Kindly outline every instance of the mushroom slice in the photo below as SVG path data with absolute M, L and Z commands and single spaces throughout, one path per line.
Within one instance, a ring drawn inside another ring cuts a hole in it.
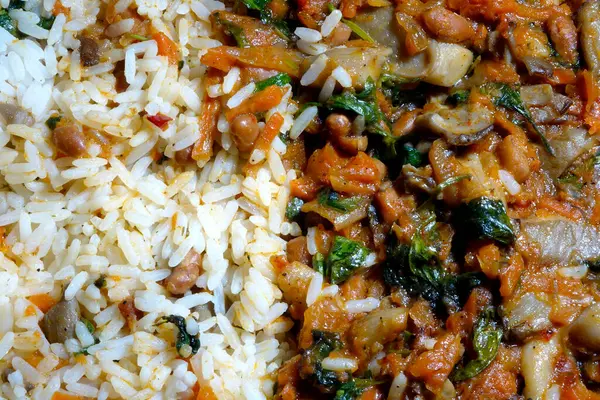
M 600 0 L 588 0 L 579 8 L 578 16 L 580 27 L 580 37 L 583 55 L 588 66 L 596 77 L 600 74 L 600 25 L 598 22 L 600 19 Z
M 428 83 L 435 85 L 446 87 L 450 87 L 457 83 L 467 72 L 474 59 L 473 53 L 468 49 L 458 44 L 438 42 L 430 38 L 428 48 L 426 52 L 429 56 L 430 64 L 429 69 L 423 80 Z
M 381 74 L 383 65 L 392 53 L 392 51 L 389 47 L 378 46 L 370 47 L 363 46 L 359 47 L 339 47 L 328 50 L 325 54 L 330 58 L 330 65 L 332 69 L 338 66 L 343 67 L 348 73 L 352 79 L 352 83 L 354 87 L 363 87 L 369 77 L 375 80 L 377 80 Z
M 494 116 L 492 112 L 485 108 L 470 109 L 472 107 L 464 106 L 451 109 L 447 108 L 443 108 L 439 110 L 427 112 L 417 118 L 416 122 L 420 127 L 426 128 L 443 137 L 450 145 L 461 146 L 469 145 L 476 142 L 488 133 L 489 129 L 493 124 Z
M 34 122 L 33 118 L 26 110 L 21 107 L 12 104 L 6 103 L 0 103 L 0 119 L 2 119 L 6 125 L 17 124 L 23 124 L 28 126 L 32 126 Z

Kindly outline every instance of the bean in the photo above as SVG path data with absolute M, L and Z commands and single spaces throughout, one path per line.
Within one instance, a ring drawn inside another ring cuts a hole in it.
M 53 131 L 52 138 L 55 145 L 59 150 L 68 156 L 77 158 L 86 154 L 86 143 L 85 136 L 77 126 L 73 124 L 58 127 Z
M 200 264 L 201 262 L 201 256 L 192 248 L 178 266 L 174 268 L 170 276 L 165 279 L 166 287 L 169 292 L 176 295 L 182 295 L 194 286 L 200 274 L 201 268 Z
M 254 114 L 248 113 L 237 116 L 233 121 L 231 125 L 231 131 L 233 140 L 240 151 L 251 151 L 259 134 L 259 130 L 257 118 Z
M 100 59 L 100 52 L 98 43 L 94 39 L 87 37 L 80 37 L 80 49 L 79 47 L 81 60 L 82 65 L 86 67 L 93 66 L 98 64 Z

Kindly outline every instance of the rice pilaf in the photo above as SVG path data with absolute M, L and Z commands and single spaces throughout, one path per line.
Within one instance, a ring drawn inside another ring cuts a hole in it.
M 209 387 L 217 398 L 265 398 L 273 395 L 274 373 L 287 357 L 288 345 L 277 339 L 292 326 L 280 291 L 274 284 L 275 273 L 269 259 L 284 252 L 286 243 L 279 235 L 300 235 L 299 225 L 285 221 L 284 216 L 294 171 L 284 169 L 281 158 L 287 147 L 278 137 L 254 162 L 252 174 L 241 172 L 247 161 L 239 153 L 229 134 L 229 123 L 220 109 L 207 111 L 207 105 L 224 95 L 231 101 L 243 102 L 239 69 L 227 75 L 222 83 L 211 81 L 199 59 L 206 49 L 221 45 L 212 35 L 209 13 L 225 8 L 223 3 L 213 0 L 176 1 L 150 0 L 89 1 L 85 0 L 28 0 L 24 2 L 4 0 L 0 3 L 19 28 L 11 33 L 0 27 L 0 105 L 6 122 L 0 130 L 0 224 L 3 233 L 0 260 L 0 362 L 3 375 L 0 397 L 44 399 L 106 398 L 153 399 L 195 398 L 198 388 Z M 162 283 L 188 254 L 196 254 L 200 273 L 192 289 L 176 297 Z M 75 335 L 63 342 L 48 337 L 48 311 L 58 302 L 68 302 L 78 317 L 69 324 Z M 201 148 L 187 164 L 177 163 L 177 152 L 193 146 L 204 135 L 211 135 L 205 119 L 210 112 L 216 120 L 215 147 Z M 280 131 L 289 131 L 292 120 L 291 88 L 288 84 L 280 104 L 265 113 L 267 117 L 277 112 L 285 118 Z M 58 149 L 55 131 L 66 127 L 87 138 L 83 145 L 71 136 Z M 96 60 L 87 47 L 88 36 L 95 40 L 101 54 Z M 200 341 L 196 345 L 179 347 L 179 334 Z M 164 49 L 164 43 L 174 44 L 178 52 L 175 60 Z M 75 147 L 84 157 L 68 153 Z

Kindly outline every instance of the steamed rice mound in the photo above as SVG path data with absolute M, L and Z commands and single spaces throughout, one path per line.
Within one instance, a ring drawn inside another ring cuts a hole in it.
M 13 34 L 0 27 L 0 103 L 19 107 L 21 118 L 8 118 L 0 127 L 0 217 L 1 234 L 0 273 L 0 397 L 44 399 L 115 398 L 138 399 L 194 399 L 198 390 L 211 390 L 218 399 L 243 398 L 260 399 L 273 396 L 274 373 L 288 356 L 288 348 L 281 338 L 292 326 L 281 292 L 274 284 L 275 274 L 269 259 L 286 251 L 282 235 L 300 235 L 298 224 L 285 222 L 284 213 L 295 172 L 284 169 L 281 158 L 287 146 L 277 137 L 269 150 L 253 156 L 251 173 L 241 173 L 248 160 L 241 157 L 230 136 L 227 120 L 220 114 L 213 147 L 185 166 L 175 162 L 176 152 L 194 144 L 206 133 L 202 118 L 207 100 L 224 95 L 228 98 L 240 89 L 239 70 L 227 74 L 226 83 L 209 84 L 199 57 L 210 47 L 221 45 L 212 35 L 209 14 L 225 5 L 215 0 L 174 1 L 150 0 L 107 2 L 90 0 L 29 0 L 8 13 L 19 25 Z M 201 269 L 195 284 L 181 296 L 173 296 L 162 283 L 190 251 L 201 255 Z M 60 117 L 58 124 L 70 124 L 95 137 L 79 149 L 85 156 L 73 158 L 57 147 L 47 120 Z M 68 302 L 77 313 L 71 322 L 72 338 L 51 344 L 45 324 L 57 323 L 46 316 L 58 301 Z M 180 340 L 177 324 L 166 323 L 165 316 L 185 322 L 185 335 L 199 339 L 199 348 L 183 347 L 191 357 L 185 360 L 175 346 Z M 280 132 L 289 131 L 295 106 L 289 103 L 292 88 L 287 84 L 281 104 L 266 113 L 267 117 L 277 111 L 285 118 Z M 103 31 L 107 37 L 97 59 L 82 46 L 86 34 Z M 178 60 L 160 46 L 165 39 L 176 45 Z M 164 126 L 152 121 L 157 114 L 168 119 Z M 152 36 L 139 38 L 140 23 Z M 55 16 L 50 28 L 37 25 Z M 9 0 L 1 0 L 2 8 L 9 8 Z

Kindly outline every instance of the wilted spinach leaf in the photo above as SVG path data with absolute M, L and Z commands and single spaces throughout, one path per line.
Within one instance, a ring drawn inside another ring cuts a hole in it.
M 54 116 L 47 119 L 46 124 L 48 127 L 48 128 L 52 130 L 56 129 L 57 124 L 59 123 L 62 118 L 63 117 L 58 116 Z
M 437 249 L 433 244 L 435 237 L 435 221 L 430 221 L 413 236 L 410 245 L 398 243 L 395 235 L 391 235 L 386 248 L 386 260 L 383 265 L 383 278 L 385 283 L 391 286 L 403 286 L 411 295 L 420 296 L 430 302 L 433 308 L 438 311 L 445 309 L 450 311 L 455 310 L 459 307 L 462 298 L 470 292 L 472 288 L 480 285 L 482 281 L 479 274 L 469 273 L 454 275 L 445 271 L 440 262 Z
M 40 17 L 40 21 L 38 24 L 38 26 L 42 27 L 43 29 L 50 30 L 55 20 L 55 16 L 51 16 L 47 18 L 43 17 Z
M 307 370 L 311 370 L 313 372 L 307 376 L 302 377 L 311 380 L 316 384 L 323 386 L 326 389 L 331 390 L 339 385 L 338 375 L 333 371 L 323 369 L 321 363 L 332 351 L 342 348 L 342 344 L 339 335 L 335 333 L 316 330 L 313 330 L 313 343 L 311 347 L 305 351 L 302 357 L 303 363 L 308 366 Z
M 326 276 L 328 275 L 332 284 L 337 284 L 342 282 L 349 278 L 356 269 L 364 265 L 366 258 L 369 253 L 368 249 L 357 242 L 346 238 L 342 236 L 335 236 L 333 243 L 325 263 Z
M 294 220 L 300 215 L 301 211 L 301 207 L 303 206 L 304 202 L 304 201 L 299 198 L 295 197 L 293 197 L 288 203 L 285 214 L 287 219 L 291 221 Z
M 470 90 L 459 90 L 450 94 L 446 100 L 447 103 L 455 106 L 458 105 L 466 103 L 468 99 L 470 94 Z
M 328 188 L 325 188 L 319 192 L 317 197 L 319 204 L 323 205 L 330 208 L 343 212 L 347 212 L 352 211 L 358 206 L 358 202 L 357 198 L 351 197 L 345 198 L 341 198 L 338 193 Z
M 353 378 L 348 381 L 344 383 L 337 389 L 336 394 L 334 400 L 357 400 L 364 391 L 369 388 L 380 383 L 382 383 L 371 379 Z
M 325 258 L 322 253 L 318 252 L 314 255 L 313 254 L 312 262 L 312 266 L 314 270 L 320 273 L 321 273 L 324 277 L 326 273 L 325 268 Z
M 403 144 L 401 150 L 400 155 L 401 153 L 402 159 L 401 164 L 404 165 L 409 164 L 417 168 L 421 166 L 424 162 L 423 155 L 415 148 L 407 144 Z
M 17 36 L 18 32 L 17 33 L 16 23 L 9 15 L 7 11 L 8 10 L 0 10 L 0 27 L 1 27 L 7 31 L 13 36 Z
M 469 361 L 462 367 L 457 367 L 453 372 L 451 378 L 456 381 L 472 378 L 482 372 L 495 358 L 498 351 L 503 332 L 494 319 L 494 311 L 491 307 L 484 311 L 477 321 L 473 330 L 473 338 L 472 336 L 473 349 L 478 357 Z
M 198 352 L 200 346 L 199 335 L 193 336 L 187 333 L 185 320 L 183 317 L 176 315 L 163 316 L 156 325 L 160 325 L 166 323 L 173 323 L 178 329 L 178 333 L 176 343 L 176 348 L 180 356 L 186 358 Z
M 543 133 L 535 123 L 531 114 L 522 100 L 519 92 L 508 85 L 504 84 L 489 84 L 484 87 L 483 91 L 492 95 L 494 104 L 515 112 L 522 116 L 527 122 L 529 122 L 535 131 L 539 136 L 548 153 L 554 156 L 555 153 L 549 142 Z
M 486 197 L 479 197 L 461 205 L 456 212 L 456 222 L 459 224 L 466 234 L 475 239 L 492 239 L 504 244 L 511 244 L 514 240 L 514 233 L 513 228 L 502 201 Z
M 260 81 L 256 83 L 255 92 L 259 92 L 272 85 L 283 86 L 287 84 L 291 83 L 291 79 L 289 75 L 285 73 L 278 73 L 278 74 L 264 80 Z
M 264 10 L 266 6 L 270 1 L 271 0 L 242 0 L 243 4 L 250 9 L 260 11 Z

